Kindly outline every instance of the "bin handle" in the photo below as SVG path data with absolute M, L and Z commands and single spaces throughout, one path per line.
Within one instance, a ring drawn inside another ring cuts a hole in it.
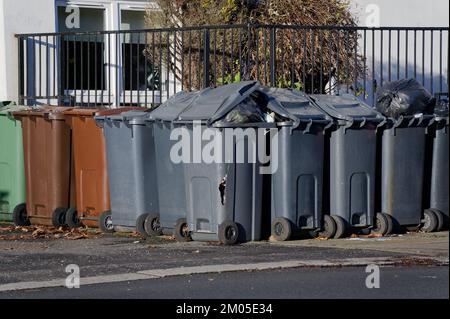
M 14 115 L 10 112 L 7 113 L 7 118 L 10 120 L 15 120 L 15 119 Z
M 417 118 L 417 125 L 420 125 L 423 121 L 424 117 L 423 119 L 423 115 L 422 113 L 419 117 L 413 116 L 410 120 L 408 124 L 408 126 L 409 126 L 413 125 Z
M 436 118 L 437 117 L 433 116 L 432 117 L 428 123 L 425 129 L 426 134 L 428 134 L 429 129 L 431 125 L 432 125 L 436 122 Z
M 393 128 L 397 128 L 398 127 L 403 123 L 405 119 L 403 115 L 401 115 L 395 123 L 394 122 Z
M 303 134 L 306 134 L 310 132 L 313 122 L 313 120 L 311 119 L 307 121 L 306 128 L 303 130 Z
M 97 127 L 98 127 L 103 129 L 104 127 L 105 122 L 105 118 L 98 118 L 95 120 Z
M 377 129 L 382 128 L 387 122 L 387 120 L 384 116 L 381 121 L 377 126 Z
M 345 132 L 349 129 L 354 125 L 354 119 L 352 119 L 346 122 L 348 123 L 344 126 L 344 130 Z
M 329 129 L 334 125 L 334 121 L 332 120 L 330 120 L 328 124 L 324 127 L 324 131 L 328 130 Z
M 366 124 L 367 120 L 366 118 L 363 118 L 359 125 L 359 128 L 363 128 Z

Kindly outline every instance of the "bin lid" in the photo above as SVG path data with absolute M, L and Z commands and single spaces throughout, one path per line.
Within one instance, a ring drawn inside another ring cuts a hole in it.
M 272 98 L 265 93 L 266 89 L 255 81 L 246 81 L 238 83 L 231 84 L 212 89 L 207 89 L 200 92 L 188 102 L 191 103 L 178 115 L 177 122 L 205 121 L 210 125 L 222 119 L 237 106 L 251 95 L 257 92 L 262 93 L 267 100 L 267 105 L 265 105 L 268 109 L 280 115 L 289 119 L 296 120 L 291 114 Z M 231 124 L 220 124 L 220 126 L 235 126 Z M 252 126 L 259 123 L 248 123 Z M 239 126 L 246 126 L 242 124 L 236 124 Z
M 245 81 L 243 82 L 226 85 L 213 89 L 207 89 L 200 92 L 199 93 L 195 101 L 179 115 L 178 120 L 182 121 L 205 120 L 212 122 L 221 118 L 227 114 L 236 106 L 256 90 L 259 88 L 258 82 L 254 81 Z
M 8 115 L 13 112 L 16 112 L 30 109 L 30 107 L 19 105 L 18 105 L 13 102 L 12 102 L 6 101 L 8 102 L 0 102 L 0 115 Z
M 291 89 L 273 88 L 269 88 L 265 90 L 266 94 L 272 97 L 278 101 L 285 110 L 300 120 L 304 120 L 329 121 L 330 119 L 328 115 L 314 104 L 310 98 L 303 92 L 298 90 Z
M 310 95 L 311 99 L 317 104 L 319 108 L 335 119 L 348 121 L 361 120 L 371 120 L 379 122 L 385 118 L 373 108 L 364 103 L 354 96 L 349 94 L 337 95 L 339 96 L 327 95 Z
M 198 92 L 179 92 L 173 96 L 149 114 L 149 120 L 170 121 L 174 121 L 178 119 L 180 115 L 186 108 L 190 107 L 197 98 L 203 93 L 212 89 L 208 88 Z
M 111 109 L 104 107 L 98 107 L 96 108 L 75 108 L 68 110 L 64 112 L 65 115 L 86 116 L 111 116 L 120 114 L 125 112 L 137 110 L 138 111 L 147 111 L 148 109 L 141 107 L 128 107 Z
M 72 108 L 74 109 L 67 110 L 63 113 L 66 115 L 83 116 L 93 116 L 97 115 L 100 111 L 104 110 L 104 108 Z
M 128 122 L 129 124 L 140 125 L 146 124 L 145 123 L 145 119 L 148 118 L 149 112 L 144 110 L 140 111 L 136 110 L 131 110 L 133 111 L 126 111 L 119 114 L 107 115 L 106 116 L 106 120 L 117 121 Z
M 39 116 L 43 117 L 45 116 L 52 120 L 65 120 L 65 117 L 64 112 L 69 111 L 73 109 L 72 107 L 47 106 L 42 106 L 42 107 L 33 108 L 19 111 L 14 111 L 13 114 L 15 116 Z

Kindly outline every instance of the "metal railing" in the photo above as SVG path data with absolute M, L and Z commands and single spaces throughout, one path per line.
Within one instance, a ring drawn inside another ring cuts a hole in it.
M 31 34 L 17 34 L 19 53 L 19 103 L 29 105 L 39 104 L 93 106 L 158 105 L 180 90 L 194 90 L 244 80 L 257 80 L 265 85 L 296 88 L 311 93 L 337 94 L 341 92 L 353 93 L 370 104 L 374 101 L 376 89 L 385 82 L 402 78 L 415 78 L 433 93 L 448 92 L 448 28 L 377 28 L 334 26 L 248 25 L 228 25 L 169 29 Z

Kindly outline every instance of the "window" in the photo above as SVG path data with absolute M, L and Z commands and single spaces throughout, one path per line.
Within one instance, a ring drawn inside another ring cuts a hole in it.
M 105 90 L 105 74 L 104 47 L 103 36 L 90 35 L 92 36 L 67 36 L 63 38 L 62 45 L 64 61 L 63 79 L 62 79 L 64 87 L 68 90 Z M 66 13 L 66 7 L 59 6 L 58 9 L 58 26 L 60 32 L 87 31 L 95 31 L 104 30 L 104 23 L 105 9 L 80 8 L 80 29 L 68 29 L 66 25 L 66 19 L 70 13 Z
M 123 36 L 122 50 L 123 64 L 123 77 L 125 90 L 136 90 L 140 91 L 151 90 L 160 90 L 160 72 L 153 66 L 152 66 L 145 53 L 147 48 L 146 41 L 146 33 L 128 33 Z M 136 30 L 145 29 L 145 12 L 141 11 L 121 10 L 121 30 Z
M 92 0 L 72 1 L 57 0 L 58 32 L 69 32 L 61 38 L 61 60 L 60 69 L 61 81 L 65 96 L 70 96 L 72 101 L 76 104 L 101 104 L 118 106 L 123 105 L 141 105 L 151 100 L 154 103 L 160 103 L 163 93 L 167 91 L 168 83 L 166 83 L 167 72 L 153 65 L 150 56 L 146 54 L 150 40 L 146 32 L 125 32 L 135 30 L 141 30 L 146 28 L 145 17 L 145 11 L 152 2 L 144 1 L 96 1 Z M 78 6 L 80 14 L 79 28 L 73 29 L 65 22 L 74 11 L 66 10 L 69 4 Z M 92 31 L 103 31 L 106 30 L 120 30 L 120 33 L 108 33 L 96 34 Z M 91 32 L 91 35 L 69 34 L 71 32 Z

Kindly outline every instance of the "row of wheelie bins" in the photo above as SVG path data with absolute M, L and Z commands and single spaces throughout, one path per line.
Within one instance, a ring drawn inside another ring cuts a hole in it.
M 19 226 L 27 226 L 31 224 L 60 227 L 67 226 L 74 228 L 82 226 L 97 227 L 107 230 L 106 224 L 110 211 L 109 185 L 106 162 L 105 144 L 102 131 L 97 125 L 94 119 L 94 115 L 119 113 L 128 109 L 107 110 L 103 109 L 81 109 L 62 107 L 47 107 L 31 108 L 9 104 L 0 109 L 0 145 L 2 150 L 0 158 L 0 191 L 2 195 L 2 220 L 12 221 Z
M 448 222 L 448 116 L 418 115 L 396 119 L 387 118 L 352 96 L 307 95 L 295 90 L 262 87 L 256 82 L 243 82 L 197 92 L 181 92 L 156 109 L 131 108 L 110 110 L 48 107 L 26 110 L 9 107 L 0 112 L 0 146 L 0 213 L 9 214 L 17 225 L 48 224 L 60 227 L 98 226 L 105 232 L 124 229 L 136 230 L 144 236 L 173 235 L 178 241 L 199 240 L 218 240 L 226 244 L 264 239 L 266 225 L 271 224 L 270 234 L 277 240 L 288 240 L 301 233 L 338 239 L 354 231 L 373 232 L 385 235 L 401 228 L 422 228 L 426 231 L 441 230 Z M 252 119 L 253 114 L 237 113 L 246 120 L 236 120 L 235 110 L 243 105 L 252 106 L 268 117 L 263 120 Z M 260 162 L 257 157 L 268 150 L 272 152 L 270 165 Z M 263 189 L 270 190 L 270 212 L 263 203 Z M 25 173 L 20 174 L 23 158 L 25 163 Z M 23 134 L 23 149 L 20 141 Z

